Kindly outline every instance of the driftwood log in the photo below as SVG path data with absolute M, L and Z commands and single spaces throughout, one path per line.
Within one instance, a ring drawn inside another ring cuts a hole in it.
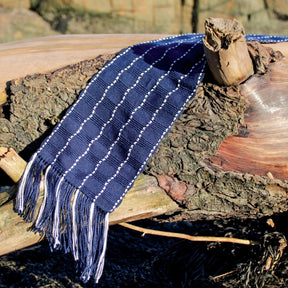
M 288 210 L 287 201 L 288 186 L 287 181 L 288 171 L 286 162 L 288 157 L 287 142 L 287 101 L 283 95 L 287 78 L 281 71 L 287 66 L 286 59 L 279 60 L 278 49 L 287 57 L 288 47 L 286 43 L 261 46 L 260 44 L 248 43 L 253 48 L 248 48 L 252 59 L 255 52 L 262 59 L 259 68 L 254 65 L 254 69 L 260 73 L 263 67 L 267 70 L 265 76 L 254 76 L 241 85 L 219 86 L 208 75 L 198 90 L 196 97 L 187 105 L 183 114 L 163 141 L 155 154 L 150 160 L 143 175 L 137 180 L 134 187 L 129 193 L 114 215 L 118 215 L 111 222 L 116 223 L 166 214 L 169 220 L 186 220 L 213 219 L 229 217 L 246 218 L 261 217 Z M 109 36 L 109 42 L 105 37 L 98 43 L 102 54 L 83 61 L 48 72 L 43 67 L 27 76 L 16 79 L 3 77 L 6 88 L 3 99 L 9 99 L 2 106 L 2 118 L 0 118 L 0 146 L 8 148 L 13 147 L 26 161 L 63 115 L 68 106 L 72 104 L 91 77 L 95 73 L 113 56 L 114 51 L 136 42 L 159 38 L 159 35 L 148 35 L 131 40 L 130 36 L 121 36 L 123 47 L 116 44 L 113 51 L 113 43 L 117 43 L 117 37 Z M 28 226 L 14 213 L 11 202 L 0 207 L 0 247 L 7 246 L 14 234 L 19 243 L 10 250 L 0 251 L 1 254 L 29 245 L 40 239 L 31 232 L 25 232 Z M 1 59 L 9 58 L 9 44 L 5 44 L 6 57 L 2 47 Z M 18 56 L 33 54 L 32 47 L 19 52 Z M 85 49 L 85 42 L 82 47 L 75 48 L 74 55 Z M 155 192 L 153 201 L 146 202 L 151 196 L 151 190 Z M 9 154 L 3 151 L 0 162 Z M 149 206 L 143 210 L 139 209 L 145 202 Z M 48 40 L 57 43 L 60 39 L 56 37 Z M 20 243 L 29 234 L 31 239 Z M 275 95 L 272 102 L 267 93 Z M 140 201 L 139 196 L 149 197 Z M 14 192 L 8 191 L 5 198 Z M 242 78 L 237 76 L 236 79 L 246 79 L 247 75 Z M 61 43 L 63 49 L 65 52 L 65 44 Z M 45 53 L 48 57 L 52 50 Z M 277 81 L 275 85 L 270 81 Z M 15 62 L 18 57 L 14 55 Z
M 49 37 L 37 38 L 20 42 L 4 43 L 0 45 L 0 57 L 1 61 L 0 78 L 1 104 L 6 98 L 5 90 L 9 81 L 23 76 L 41 73 L 51 72 L 67 65 L 76 63 L 80 61 L 94 58 L 99 55 L 104 54 L 114 53 L 126 47 L 137 43 L 160 38 L 166 35 L 125 34 L 102 34 L 98 35 L 92 34 L 86 35 L 62 35 Z
M 138 179 L 121 204 L 110 216 L 110 223 L 111 225 L 128 221 L 133 221 L 175 212 L 179 209 L 178 205 L 159 187 L 155 178 L 147 175 L 141 175 Z M 41 240 L 41 236 L 32 232 L 31 229 L 31 223 L 26 222 L 13 211 L 13 201 L 9 201 L 15 194 L 17 185 L 1 193 L 0 194 L 0 255 L 2 255 L 31 245 Z M 5 153 L 5 157 L 0 160 L 0 168 L 4 169 L 8 175 L 14 178 L 22 172 L 23 173 L 25 165 L 22 164 L 26 162 L 11 149 L 5 151 L 5 148 L 0 148 L 0 153 Z M 12 163 L 16 168 L 12 171 L 7 163 Z M 2 159 L 5 159 L 5 163 L 3 163 Z

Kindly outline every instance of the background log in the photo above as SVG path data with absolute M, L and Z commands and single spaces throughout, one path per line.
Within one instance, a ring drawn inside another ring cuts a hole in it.
M 67 65 L 74 64 L 80 61 L 94 58 L 102 54 L 113 54 L 130 45 L 138 43 L 168 36 L 163 34 L 110 34 L 108 35 L 104 34 L 96 35 L 64 35 L 44 37 L 21 41 L 0 44 L 0 105 L 5 102 L 7 97 L 6 90 L 8 81 L 36 73 L 46 73 L 54 71 Z M 284 55 L 288 56 L 288 46 L 284 43 L 279 43 L 275 44 L 266 44 L 266 46 L 272 46 L 276 50 L 280 50 Z
M 5 90 L 7 81 L 31 74 L 40 73 L 45 73 L 53 71 L 70 64 L 76 63 L 83 60 L 94 58 L 101 54 L 115 53 L 126 47 L 137 43 L 160 38 L 166 36 L 158 34 L 100 34 L 98 35 L 92 34 L 86 35 L 63 35 L 37 38 L 16 42 L 0 44 L 0 104 L 5 101 Z

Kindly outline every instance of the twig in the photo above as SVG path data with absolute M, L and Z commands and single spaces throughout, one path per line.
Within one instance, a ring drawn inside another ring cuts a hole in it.
M 143 233 L 142 236 L 145 236 L 145 234 L 148 234 L 161 236 L 178 238 L 185 239 L 190 241 L 207 242 L 225 242 L 238 244 L 247 245 L 255 245 L 256 243 L 255 241 L 243 239 L 229 237 L 225 237 L 203 236 L 193 236 L 181 233 L 169 232 L 154 230 L 141 227 L 137 226 L 127 223 L 120 223 L 121 226 Z
M 214 281 L 227 276 L 239 271 L 239 269 L 234 270 L 229 272 L 227 272 L 226 273 L 219 275 L 209 278 L 213 281 Z

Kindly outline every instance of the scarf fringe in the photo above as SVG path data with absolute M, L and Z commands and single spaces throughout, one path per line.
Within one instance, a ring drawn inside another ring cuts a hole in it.
M 62 250 L 66 253 L 72 253 L 77 264 L 78 269 L 81 274 L 81 278 L 84 283 L 88 282 L 92 276 L 97 284 L 103 272 L 109 225 L 109 214 L 96 206 L 94 202 L 82 193 L 72 185 L 51 166 L 49 165 L 38 156 L 34 155 L 28 163 L 19 185 L 19 191 L 17 196 L 15 209 L 26 221 L 32 222 L 33 231 L 46 236 L 48 240 L 51 250 Z M 37 204 L 42 196 L 40 192 L 41 180 L 44 173 L 44 193 L 41 205 Z

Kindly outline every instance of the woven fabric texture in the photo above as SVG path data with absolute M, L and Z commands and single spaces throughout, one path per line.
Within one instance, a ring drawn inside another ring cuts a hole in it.
M 148 160 L 156 150 L 160 142 L 169 131 L 174 122 L 181 114 L 185 106 L 194 96 L 204 76 L 205 60 L 202 42 L 204 34 L 186 34 L 138 44 L 123 50 L 98 73 L 94 76 L 80 95 L 78 100 L 67 112 L 63 119 L 55 128 L 50 136 L 44 141 L 39 149 L 32 157 L 23 175 L 19 188 L 16 207 L 18 211 L 28 221 L 32 221 L 36 231 L 46 235 L 52 248 L 71 252 L 78 263 L 83 281 L 87 282 L 92 275 L 97 283 L 103 270 L 110 213 L 117 207 L 138 176 L 143 170 Z M 260 35 L 249 35 L 247 40 L 256 40 L 264 42 L 274 42 L 287 41 L 286 37 Z M 40 189 L 41 173 L 45 174 L 45 185 L 44 198 L 38 212 L 36 208 Z

